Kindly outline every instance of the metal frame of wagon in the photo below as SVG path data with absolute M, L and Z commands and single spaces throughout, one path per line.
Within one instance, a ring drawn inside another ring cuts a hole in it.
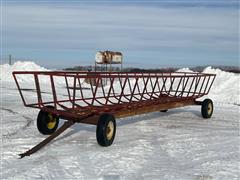
M 45 145 L 60 134 L 69 127 L 75 123 L 84 123 L 98 125 L 99 118 L 102 114 L 107 113 L 119 118 L 135 115 L 164 110 L 190 105 L 201 105 L 202 102 L 195 100 L 201 97 L 208 94 L 215 79 L 215 74 L 191 73 L 182 72 L 164 73 L 140 73 L 118 72 L 74 72 L 52 71 L 16 71 L 12 73 L 24 105 L 27 107 L 38 108 L 42 111 L 47 112 L 60 118 L 67 120 L 64 125 L 43 141 L 33 148 L 21 155 L 21 157 L 28 156 L 35 152 Z M 22 92 L 24 89 L 21 88 L 17 78 L 17 76 L 25 75 L 27 74 L 32 75 L 34 78 L 37 97 L 37 103 L 27 103 Z M 48 101 L 44 102 L 42 99 L 42 93 L 39 81 L 39 76 L 48 76 L 50 81 L 51 90 L 53 101 Z M 68 93 L 68 98 L 64 100 L 58 100 L 54 79 L 56 77 L 61 77 L 65 79 L 66 88 Z M 95 80 L 94 84 L 90 83 L 90 92 L 92 92 L 92 97 L 83 97 L 83 88 L 80 86 L 84 78 L 91 78 Z M 108 79 L 110 84 L 109 88 L 106 93 L 102 85 L 102 84 L 103 79 Z M 117 81 L 120 86 L 120 93 L 116 94 L 114 90 L 114 85 Z M 103 93 L 101 97 L 97 96 L 97 92 L 100 87 Z M 140 91 L 139 80 L 142 80 L 143 84 L 142 92 Z M 69 86 L 69 78 L 73 78 L 73 86 Z M 66 102 L 72 103 L 70 108 L 62 104 Z M 124 92 L 127 85 L 129 87 L 129 94 Z M 81 94 L 81 98 L 75 96 L 77 91 Z M 84 102 L 85 106 L 80 105 L 78 102 Z M 131 84 L 130 79 L 134 79 L 136 81 Z M 150 93 L 147 89 L 150 86 L 152 90 Z M 53 106 L 53 108 L 49 108 L 49 104 Z M 100 100 L 105 100 L 105 103 L 104 103 Z M 170 82 L 169 86 L 166 82 Z M 99 105 L 95 105 L 96 101 Z M 172 88 L 175 84 L 175 89 Z

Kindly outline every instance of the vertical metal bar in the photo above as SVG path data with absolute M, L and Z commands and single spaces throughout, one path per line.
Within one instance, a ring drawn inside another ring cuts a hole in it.
M 155 89 L 157 85 L 158 79 L 157 75 L 156 78 L 152 91 L 150 98 L 151 99 L 152 99 L 154 92 L 155 94 Z
M 99 83 L 99 79 L 100 79 L 98 75 L 97 82 L 95 87 L 95 91 L 93 93 L 92 103 L 91 103 L 93 106 L 95 99 L 96 101 L 97 88 L 98 90 Z
M 186 83 L 185 83 L 183 88 L 181 97 L 183 97 L 183 95 L 185 92 L 185 90 L 187 86 L 189 79 L 189 77 L 187 77 L 187 79 Z M 184 78 L 185 78 L 185 77 L 184 76 Z
M 152 90 L 153 88 L 152 78 L 150 77 L 150 82 Z M 150 72 L 149 75 L 150 76 Z
M 199 91 L 199 94 L 201 94 L 201 91 L 205 82 L 206 78 L 206 75 L 205 75 L 202 83 Z
M 196 76 L 194 76 L 191 84 L 188 92 L 187 96 L 188 98 L 190 93 L 195 80 Z
M 132 89 L 129 77 L 126 79 L 128 79 L 128 83 L 130 91 L 132 94 Z
M 55 87 L 54 82 L 53 76 L 51 73 L 50 78 L 52 91 L 54 103 L 54 107 L 56 110 L 57 106 L 56 108 L 57 99 Z
M 136 81 L 134 87 L 133 88 L 133 92 L 131 94 L 130 101 L 132 101 L 132 97 L 133 98 L 136 87 L 138 81 L 138 77 L 136 77 Z
M 161 90 L 159 82 L 159 76 L 158 78 L 158 83 L 157 81 L 158 89 L 160 94 L 159 95 L 161 94 Z
M 119 82 L 122 89 L 122 78 L 119 73 Z
M 25 107 L 27 105 L 23 95 L 22 92 L 22 91 L 16 77 L 15 73 L 13 73 L 13 76 L 17 86 L 19 92 L 24 105 Z
M 177 93 L 181 83 L 183 78 L 185 77 L 181 77 L 179 82 L 175 93 L 174 95 L 175 97 Z
M 146 91 L 148 80 L 149 82 L 149 78 L 148 76 L 146 83 L 144 79 L 144 87 L 140 100 L 141 101 L 144 95 L 145 90 Z
M 195 85 L 195 89 L 193 93 L 194 96 L 197 90 L 197 88 L 199 84 L 201 77 L 201 75 L 200 77 L 198 73 L 197 75 L 196 84 Z M 198 78 L 198 76 L 199 76 L 199 77 Z
M 170 95 L 170 92 L 172 89 L 173 84 L 175 80 L 175 78 L 174 76 L 172 81 L 172 77 L 170 77 L 171 84 L 168 92 L 168 95 Z
M 182 84 L 182 93 L 183 95 L 183 90 L 185 82 L 186 74 L 185 72 L 184 74 L 184 78 Z
M 143 73 L 142 79 L 143 77 L 144 87 L 146 87 L 147 90 L 147 87 L 144 75 Z M 144 94 L 145 89 L 143 92 Z M 148 78 L 148 77 L 147 76 L 147 78 Z
M 214 76 L 208 90 L 206 94 L 208 94 L 211 88 L 216 77 L 215 74 Z
M 89 105 L 91 104 L 87 102 L 85 98 L 83 93 L 83 89 L 81 83 L 79 75 L 78 77 L 79 86 L 81 97 L 82 97 L 82 101 L 88 105 Z
M 120 84 L 122 81 L 122 79 L 119 72 L 118 75 Z
M 159 96 L 161 96 L 164 86 L 165 88 L 165 92 L 166 90 L 165 84 L 167 79 L 167 78 L 166 76 L 164 80 L 164 77 L 162 77 L 163 81 L 163 83 Z
M 148 78 L 147 82 L 148 80 L 146 87 L 146 94 L 148 94 L 148 86 L 149 78 L 151 81 L 150 73 L 149 73 L 147 78 Z
M 120 97 L 118 102 L 119 104 L 124 93 L 124 91 L 127 81 L 127 76 L 124 81 L 124 83 L 122 87 L 121 85 L 121 90 Z
M 163 86 L 165 90 L 166 94 L 167 93 L 167 89 L 166 84 L 169 77 L 172 77 L 170 76 L 166 76 L 165 80 L 163 84 L 165 86 Z M 170 81 L 171 81 L 171 80 L 170 79 Z
M 76 76 L 74 76 L 74 80 L 73 93 L 73 98 L 72 105 L 72 109 L 74 109 L 75 105 L 75 101 L 76 97 L 75 99 L 76 87 Z
M 138 83 L 137 85 L 137 89 L 139 94 L 140 94 L 140 88 Z
M 153 89 L 153 85 L 151 80 L 151 74 L 150 73 L 148 73 L 148 82 L 146 87 L 146 93 L 149 97 L 151 97 L 151 95 L 149 95 L 150 92 L 149 91 L 148 87 L 150 87 L 151 84 L 151 88 Z M 148 85 L 150 80 L 150 85 Z M 151 99 L 151 98 L 150 99 Z
M 69 87 L 69 86 L 66 73 L 64 73 L 65 81 L 68 95 L 69 99 L 69 101 L 72 101 L 71 98 Z
M 88 73 L 87 78 L 91 79 L 90 80 L 90 83 L 92 95 L 92 98 L 94 93 L 92 80 L 93 78 L 95 82 L 96 78 L 95 80 L 91 75 L 90 77 Z
M 100 84 L 101 82 L 100 86 L 101 85 L 102 90 L 105 100 L 106 98 L 106 96 L 104 88 L 103 83 L 102 77 L 99 77 L 101 81 Z
M 38 107 L 41 107 L 42 103 L 42 100 L 40 88 L 38 76 L 37 74 L 34 74 L 35 84 L 37 93 L 38 101 Z
M 78 79 L 79 88 L 82 99 L 84 99 L 83 92 L 82 91 L 82 87 L 79 75 L 77 79 Z
M 106 106 L 109 101 L 109 97 L 111 92 L 111 90 L 113 86 L 114 76 L 112 79 L 110 76 L 110 86 L 106 100 L 105 104 Z
M 133 91 L 132 91 L 132 86 L 130 82 L 130 77 L 128 76 L 127 80 L 128 79 L 128 85 L 129 85 L 130 94 L 132 97 Z M 131 99 L 128 98 L 126 98 L 126 95 L 125 98 L 129 100 L 129 103 L 131 103 L 132 102 Z M 130 97 L 131 98 L 131 97 Z
M 138 84 L 137 82 L 136 86 L 138 91 L 138 94 L 140 94 L 139 82 Z M 135 78 L 139 78 L 139 77 L 135 72 L 134 74 Z M 136 97 L 135 96 L 135 98 L 136 98 Z
M 207 86 L 208 88 L 209 81 L 211 77 L 212 76 L 208 76 L 207 84 L 206 84 L 203 94 L 207 93 L 206 92 Z
M 115 94 L 114 86 L 112 88 L 113 96 L 116 97 L 116 92 Z M 114 76 L 113 79 L 113 84 L 114 84 L 115 78 Z
M 120 99 L 120 101 L 123 96 L 126 100 L 127 100 L 129 101 L 130 99 L 126 97 L 132 94 L 126 94 L 128 93 L 124 94 L 124 90 L 126 89 L 127 82 L 129 85 L 129 73 L 126 73 L 126 74 L 123 86 L 122 85 L 122 90 Z M 131 91 L 131 86 L 129 86 L 130 88 L 130 93 Z

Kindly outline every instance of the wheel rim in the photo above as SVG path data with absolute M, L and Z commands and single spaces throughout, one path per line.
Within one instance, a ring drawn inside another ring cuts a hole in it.
M 212 113 L 213 107 L 211 102 L 210 104 L 209 102 L 207 111 L 209 115 Z
M 49 120 L 47 124 L 47 128 L 49 129 L 53 129 L 56 125 L 57 119 L 56 121 L 56 117 L 54 117 L 50 114 L 48 114 Z
M 107 129 L 107 139 L 110 140 L 111 140 L 111 139 L 113 136 L 114 129 L 114 125 L 112 121 L 111 120 L 108 124 Z

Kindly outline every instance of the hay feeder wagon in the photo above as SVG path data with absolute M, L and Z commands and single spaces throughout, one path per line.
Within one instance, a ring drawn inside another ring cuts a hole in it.
M 189 105 L 201 105 L 201 111 L 203 118 L 210 118 L 213 112 L 213 103 L 209 98 L 202 101 L 197 101 L 198 98 L 208 94 L 215 78 L 215 74 L 176 72 L 170 73 L 138 73 L 116 72 L 74 72 L 52 71 L 14 71 L 13 76 L 23 102 L 24 106 L 40 109 L 37 119 L 37 127 L 40 132 L 45 135 L 51 135 L 31 149 L 20 155 L 20 157 L 29 156 L 37 151 L 63 132 L 75 123 L 83 123 L 96 125 L 96 136 L 98 144 L 102 146 L 110 146 L 114 139 L 116 131 L 116 125 L 115 118 L 120 118 L 135 115 L 158 111 L 166 112 L 168 109 L 181 107 Z M 60 128 L 58 128 L 59 119 L 66 120 Z M 24 83 L 22 76 L 29 76 L 29 81 Z M 85 80 L 90 78 L 95 82 L 87 84 Z

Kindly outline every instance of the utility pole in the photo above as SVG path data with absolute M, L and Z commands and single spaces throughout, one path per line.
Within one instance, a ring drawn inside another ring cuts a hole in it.
M 12 57 L 10 53 L 9 55 L 9 65 L 13 64 L 12 63 Z

